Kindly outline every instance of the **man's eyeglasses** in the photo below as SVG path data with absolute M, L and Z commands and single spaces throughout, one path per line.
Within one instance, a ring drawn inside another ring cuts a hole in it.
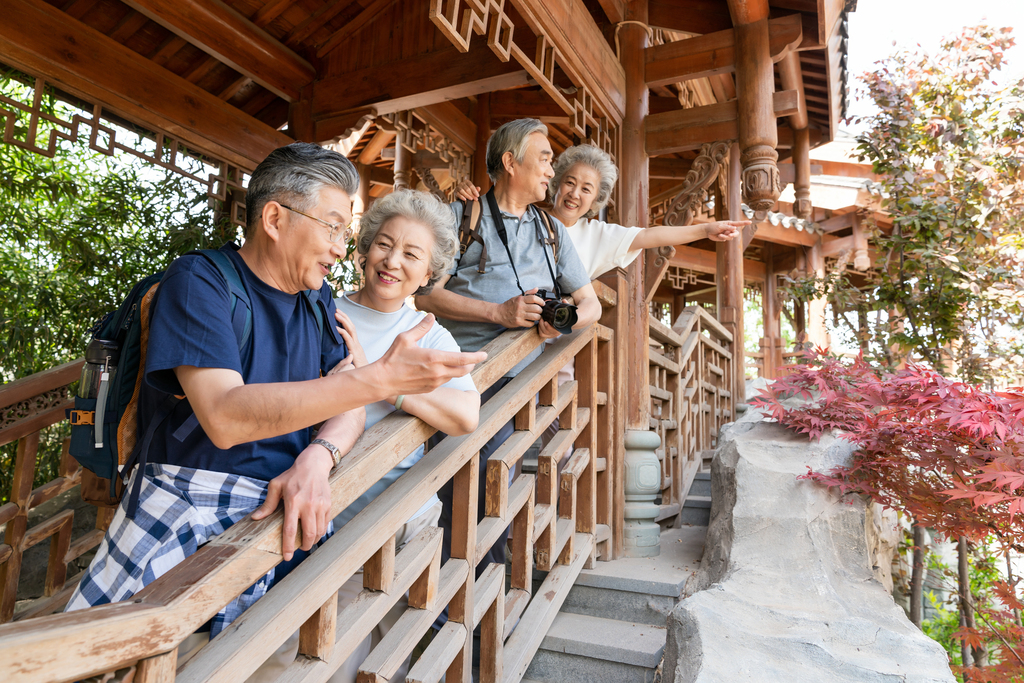
M 278 202 L 284 208 L 318 222 L 329 230 L 329 242 L 336 243 L 343 239 L 348 239 L 352 234 L 351 224 L 346 225 L 340 222 L 336 223 L 332 223 L 308 214 Z

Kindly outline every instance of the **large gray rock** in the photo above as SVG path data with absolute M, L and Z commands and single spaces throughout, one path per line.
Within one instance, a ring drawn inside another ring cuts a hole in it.
M 714 683 L 743 681 L 832 682 L 954 682 L 943 649 L 912 625 L 873 573 L 868 551 L 865 503 L 856 497 L 841 497 L 817 483 L 796 479 L 810 467 L 820 471 L 848 462 L 852 448 L 845 442 L 828 436 L 813 444 L 776 424 L 764 422 L 762 413 L 752 409 L 742 420 L 725 428 L 712 467 L 713 506 L 704 555 L 699 571 L 687 584 L 687 597 L 672 611 L 668 624 L 664 680 L 676 683 Z

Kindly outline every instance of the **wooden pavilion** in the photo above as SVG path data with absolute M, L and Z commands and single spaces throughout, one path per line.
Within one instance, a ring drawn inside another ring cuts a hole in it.
M 243 223 L 245 175 L 274 148 L 299 139 L 333 146 L 358 164 L 362 181 L 355 213 L 394 187 L 417 186 L 444 195 L 463 177 L 485 186 L 484 148 L 492 129 L 513 118 L 536 117 L 548 124 L 555 152 L 584 140 L 611 152 L 621 171 L 609 219 L 638 227 L 753 215 L 756 228 L 726 245 L 701 242 L 646 255 L 627 270 L 606 274 L 598 288 L 606 312 L 599 325 L 554 347 L 483 408 L 477 433 L 446 440 L 319 552 L 177 673 L 177 680 L 241 680 L 293 631 L 301 630 L 300 653 L 288 680 L 325 680 L 352 638 L 366 632 L 406 590 L 412 606 L 393 639 L 364 662 L 365 680 L 386 681 L 444 606 L 452 616 L 410 674 L 410 680 L 469 680 L 469 632 L 482 627 L 481 680 L 519 681 L 580 568 L 635 552 L 624 529 L 635 523 L 673 523 L 694 475 L 744 390 L 742 313 L 745 283 L 755 283 L 773 303 L 777 274 L 799 268 L 822 273 L 828 256 L 867 244 L 857 216 L 815 207 L 810 203 L 811 148 L 832 139 L 847 103 L 846 16 L 857 0 L 3 0 L 0 61 L 35 88 L 31 103 L 0 98 L 4 142 L 51 155 L 57 138 L 76 140 L 106 154 L 129 153 L 205 183 L 211 201 L 235 223 Z M 7 681 L 73 680 L 131 664 L 138 682 L 175 680 L 177 643 L 279 560 L 280 519 L 240 523 L 129 602 L 58 615 L 74 584 L 66 564 L 96 546 L 111 513 L 100 511 L 96 531 L 73 539 L 68 511 L 30 527 L 32 509 L 89 478 L 66 453 L 58 479 L 32 489 L 39 432 L 60 421 L 80 365 L 72 363 L 0 388 L 0 444 L 19 441 L 12 501 L 1 508 L 0 625 L 0 657 Z M 394 417 L 366 434 L 332 480 L 335 512 L 341 511 L 431 431 L 412 417 Z M 453 477 L 469 502 L 456 526 L 452 561 L 439 565 L 439 534 L 426 533 L 397 553 L 390 535 L 439 483 Z M 503 334 L 473 377 L 483 389 L 540 343 L 530 330 Z M 475 451 L 499 426 L 514 416 L 518 433 L 488 466 L 487 518 L 475 524 Z M 44 597 L 14 614 L 22 560 L 27 549 L 46 541 L 51 549 Z M 474 582 L 471 562 L 508 523 L 514 527 L 509 579 L 496 564 Z M 506 486 L 508 471 L 556 414 L 564 426 L 531 473 Z M 365 564 L 367 597 L 358 610 L 334 613 L 333 590 Z M 771 377 L 782 362 L 778 306 L 766 306 L 763 372 Z M 629 433 L 654 431 L 659 445 L 644 463 L 632 462 L 622 443 Z M 42 92 L 53 92 L 80 112 L 66 121 L 40 107 Z M 823 334 L 823 302 L 798 312 L 812 342 Z M 119 127 L 140 131 L 151 143 L 144 151 L 116 139 Z M 653 509 L 647 522 L 627 519 L 626 496 Z M 575 355 L 578 380 L 559 386 L 554 373 Z M 571 442 L 577 447 L 569 466 L 558 475 L 552 459 Z M 217 171 L 200 177 L 186 159 L 199 158 Z M 670 316 L 671 326 L 650 315 L 652 304 Z M 533 572 L 547 572 L 541 589 L 534 590 Z M 791 202 L 777 201 L 788 184 L 794 185 Z M 645 466 L 658 473 L 651 485 L 643 475 Z

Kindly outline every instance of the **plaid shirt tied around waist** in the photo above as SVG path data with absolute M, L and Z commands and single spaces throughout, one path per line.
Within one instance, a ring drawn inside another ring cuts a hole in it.
M 132 519 L 126 516 L 127 496 L 123 499 L 95 556 L 64 611 L 71 611 L 128 599 L 198 550 L 198 548 L 259 507 L 265 499 L 268 482 L 238 475 L 149 462 L 145 467 L 136 515 Z M 276 568 L 271 570 L 220 611 L 212 620 L 210 638 L 214 637 L 266 593 L 276 581 Z M 333 534 L 332 524 L 317 546 Z M 137 467 L 131 478 L 141 475 Z

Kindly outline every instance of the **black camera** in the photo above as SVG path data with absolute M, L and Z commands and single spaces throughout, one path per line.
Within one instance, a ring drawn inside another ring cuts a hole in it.
M 545 290 L 539 290 L 536 295 L 545 300 L 542 310 L 541 319 L 547 322 L 561 334 L 567 334 L 571 332 L 573 327 L 578 321 L 577 306 L 561 302 L 556 295 Z

